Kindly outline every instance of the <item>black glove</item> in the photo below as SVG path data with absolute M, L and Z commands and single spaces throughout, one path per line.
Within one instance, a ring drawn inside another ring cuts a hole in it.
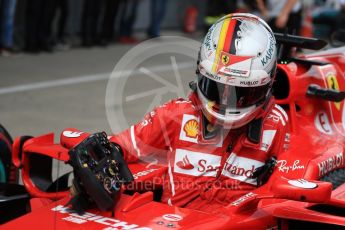
M 258 187 L 266 183 L 273 172 L 275 165 L 276 167 L 277 161 L 276 157 L 273 156 L 268 160 L 264 163 L 266 164 L 262 166 L 257 168 L 256 169 L 253 174 L 252 178 L 256 178 L 257 182 L 257 187 Z
M 115 197 L 119 192 L 122 184 L 130 182 L 134 180 L 132 174 L 122 156 L 121 152 L 121 148 L 117 145 L 110 143 L 105 132 L 102 132 L 91 135 L 75 147 L 69 151 L 70 160 L 69 161 L 74 170 L 74 178 L 73 182 L 72 193 L 74 196 L 67 205 L 72 205 L 72 208 L 79 213 L 83 213 L 94 201 L 101 211 L 111 210 L 115 205 Z

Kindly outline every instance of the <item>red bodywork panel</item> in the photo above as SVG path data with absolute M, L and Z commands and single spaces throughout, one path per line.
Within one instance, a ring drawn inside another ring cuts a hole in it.
M 278 160 L 277 166 L 268 183 L 254 190 L 228 205 L 225 212 L 220 215 L 212 215 L 208 213 L 172 206 L 153 201 L 153 196 L 147 187 L 143 187 L 139 184 L 148 183 L 152 189 L 159 188 L 162 184 L 154 178 L 164 177 L 168 167 L 161 165 L 141 163 L 128 165 L 135 177 L 134 187 L 127 186 L 128 190 L 140 192 L 130 196 L 123 194 L 115 209 L 114 218 L 110 212 L 101 212 L 96 209 L 89 210 L 85 215 L 81 216 L 71 213 L 64 205 L 68 202 L 68 191 L 56 193 L 49 193 L 39 190 L 32 181 L 30 177 L 30 154 L 41 154 L 64 162 L 68 161 L 68 149 L 74 146 L 89 135 L 71 128 L 65 130 L 60 137 L 61 144 L 53 144 L 53 133 L 31 139 L 24 144 L 21 160 L 15 142 L 13 158 L 17 166 L 22 165 L 22 176 L 24 184 L 32 196 L 44 199 L 31 202 L 34 208 L 32 212 L 2 226 L 5 229 L 17 229 L 28 225 L 32 228 L 49 229 L 160 229 L 264 229 L 277 227 L 279 221 L 283 229 L 287 226 L 285 220 L 300 220 L 345 226 L 345 211 L 341 214 L 334 214 L 315 210 L 315 204 L 345 209 L 345 184 L 332 191 L 331 183 L 318 181 L 335 170 L 345 167 L 344 157 L 345 131 L 345 109 L 344 102 L 333 102 L 306 96 L 307 89 L 310 84 L 316 84 L 323 88 L 328 88 L 345 91 L 345 47 L 302 57 L 308 60 L 324 62 L 324 65 L 309 65 L 304 63 L 294 62 L 278 65 L 277 84 L 284 84 L 287 92 L 275 92 L 277 103 L 283 106 L 288 114 L 291 134 L 289 150 L 282 154 Z

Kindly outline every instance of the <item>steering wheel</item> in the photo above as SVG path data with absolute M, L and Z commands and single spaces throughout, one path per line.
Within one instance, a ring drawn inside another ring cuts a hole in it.
M 94 202 L 100 210 L 105 211 L 114 208 L 117 195 L 120 195 L 120 191 L 122 184 L 126 184 L 134 180 L 133 176 L 122 156 L 121 148 L 117 145 L 108 141 L 106 132 L 102 132 L 91 135 L 69 151 L 70 160 L 68 162 L 73 168 L 74 177 L 73 184 L 71 191 L 73 196 L 69 203 L 76 212 L 82 213 Z

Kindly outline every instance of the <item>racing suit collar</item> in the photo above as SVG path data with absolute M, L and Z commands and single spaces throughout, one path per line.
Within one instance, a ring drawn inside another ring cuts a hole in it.
M 188 97 L 194 106 L 196 111 L 197 111 L 199 119 L 200 119 L 199 130 L 200 135 L 198 135 L 198 142 L 199 144 L 208 145 L 222 145 L 224 140 L 226 139 L 228 135 L 230 135 L 235 132 L 237 132 L 244 127 L 236 129 L 228 130 L 223 129 L 223 127 L 219 125 L 215 125 L 208 121 L 208 120 L 204 115 L 201 108 L 202 108 L 196 92 L 192 92 Z

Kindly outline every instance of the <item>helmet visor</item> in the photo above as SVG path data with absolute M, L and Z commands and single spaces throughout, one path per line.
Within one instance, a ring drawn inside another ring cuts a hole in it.
M 245 108 L 263 103 L 265 99 L 269 89 L 269 83 L 265 85 L 252 87 L 247 87 L 233 86 L 220 83 L 210 79 L 206 77 L 199 73 L 198 80 L 198 86 L 203 95 L 210 101 L 214 102 L 213 108 L 217 110 L 222 114 L 221 110 L 230 109 L 240 109 Z

